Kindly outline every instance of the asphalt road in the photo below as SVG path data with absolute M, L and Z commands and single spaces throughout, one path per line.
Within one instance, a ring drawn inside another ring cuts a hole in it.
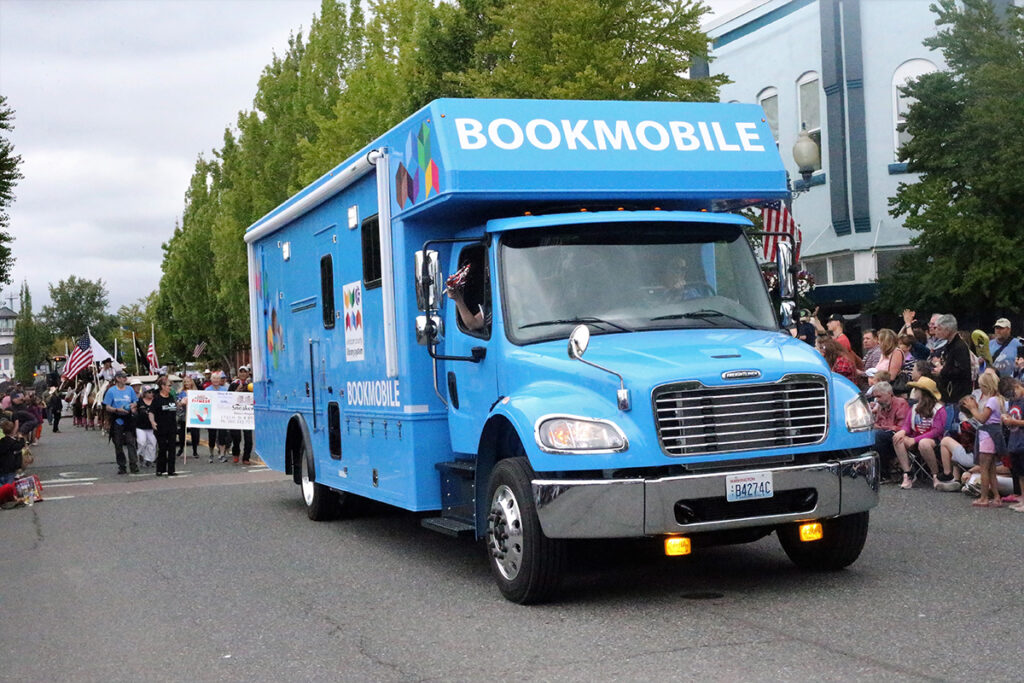
M 663 558 L 652 543 L 597 543 L 578 546 L 559 602 L 526 608 L 506 602 L 494 587 L 480 546 L 422 530 L 414 514 L 368 504 L 356 518 L 322 524 L 307 521 L 295 486 L 279 472 L 202 461 L 179 465 L 189 476 L 117 478 L 111 450 L 100 435 L 67 428 L 67 434 L 45 436 L 34 471 L 46 482 L 47 501 L 0 513 L 0 680 L 211 680 L 283 681 L 525 680 L 1019 680 L 1024 666 L 1024 515 L 1005 510 L 972 510 L 965 495 L 884 487 L 864 554 L 849 570 L 825 575 L 803 573 L 791 566 L 773 536 L 751 545 L 708 549 L 686 558 Z

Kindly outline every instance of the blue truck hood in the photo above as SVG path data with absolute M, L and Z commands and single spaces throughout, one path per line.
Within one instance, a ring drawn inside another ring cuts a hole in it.
M 708 385 L 724 385 L 722 373 L 737 370 L 759 370 L 762 376 L 741 380 L 730 380 L 729 383 L 753 383 L 777 380 L 786 374 L 796 372 L 812 372 L 828 376 L 830 372 L 822 356 L 810 346 L 787 335 L 773 331 L 724 329 L 691 329 L 596 335 L 592 337 L 584 358 L 622 374 L 636 400 L 659 384 L 681 380 L 698 380 Z M 563 380 L 575 385 L 588 384 L 595 378 L 601 386 L 616 381 L 613 376 L 568 358 L 566 339 L 519 347 L 509 355 L 509 361 L 516 366 L 516 373 L 522 381 L 530 382 L 533 374 L 528 368 L 533 365 L 548 380 Z

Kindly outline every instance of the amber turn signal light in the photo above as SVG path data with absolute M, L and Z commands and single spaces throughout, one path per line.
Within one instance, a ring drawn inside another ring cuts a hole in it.
M 806 542 L 820 540 L 823 536 L 823 528 L 820 522 L 802 523 L 799 528 L 799 534 L 801 542 Z
M 666 556 L 678 556 L 691 554 L 691 539 L 683 536 L 673 536 L 671 537 L 666 537 L 664 545 L 665 549 Z

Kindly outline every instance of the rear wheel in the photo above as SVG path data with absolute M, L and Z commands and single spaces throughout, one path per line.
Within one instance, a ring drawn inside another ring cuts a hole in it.
M 803 569 L 819 571 L 832 571 L 842 569 L 850 565 L 859 557 L 866 540 L 869 524 L 869 512 L 863 512 L 832 519 L 820 520 L 823 528 L 823 534 L 821 540 L 804 542 L 799 539 L 799 523 L 780 526 L 777 531 L 780 543 L 792 562 Z
M 315 482 L 315 475 L 311 473 L 309 459 L 310 455 L 306 449 L 304 443 L 300 443 L 296 457 L 298 465 L 301 469 L 300 482 L 302 496 L 309 519 L 316 521 L 324 521 L 336 518 L 340 513 L 345 494 L 337 492 L 321 484 Z
M 547 538 L 542 532 L 532 494 L 531 482 L 532 470 L 524 457 L 499 460 L 490 476 L 488 522 L 485 539 L 492 573 L 502 594 L 509 600 L 521 604 L 537 603 L 549 599 L 558 588 L 565 560 L 565 545 L 563 541 Z

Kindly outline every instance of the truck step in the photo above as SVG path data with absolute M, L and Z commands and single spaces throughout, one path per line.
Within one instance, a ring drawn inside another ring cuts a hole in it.
M 454 537 L 469 536 L 475 534 L 475 527 L 471 524 L 461 521 L 444 517 L 434 517 L 421 519 L 421 525 L 426 528 Z
M 466 478 L 470 478 L 475 474 L 476 464 L 476 460 L 454 460 L 444 462 L 436 463 L 435 468 L 442 472 L 450 472 Z

